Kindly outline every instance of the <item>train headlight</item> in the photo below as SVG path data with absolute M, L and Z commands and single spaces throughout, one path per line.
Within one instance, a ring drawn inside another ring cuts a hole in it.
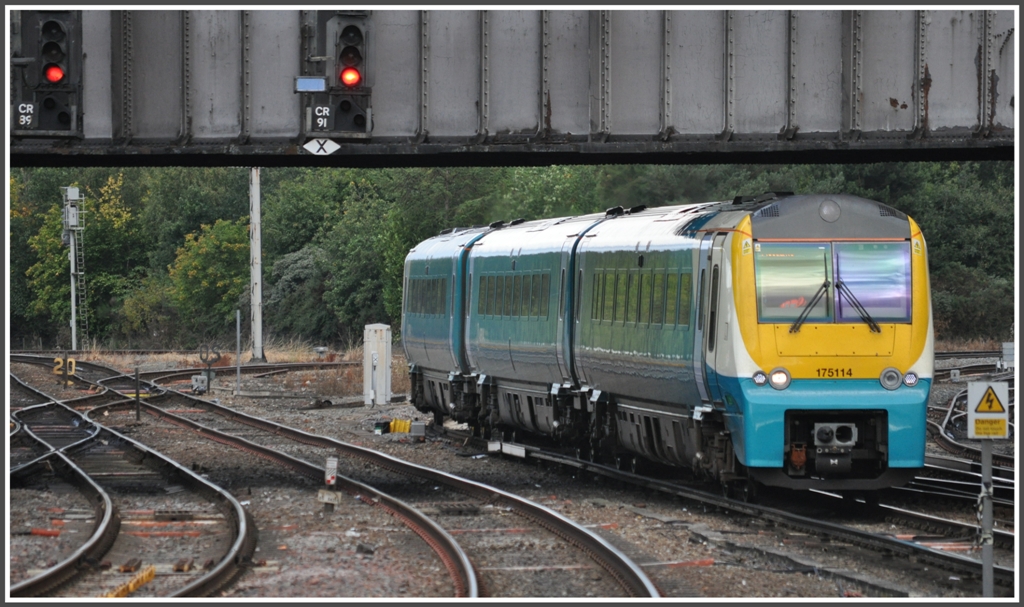
M 898 388 L 903 378 L 901 373 L 897 369 L 889 367 L 883 370 L 880 376 L 880 382 L 882 386 L 888 390 L 894 390 Z
M 917 374 L 913 372 L 908 372 L 903 378 L 903 383 L 909 387 L 913 387 L 917 384 L 919 379 Z
M 764 386 L 768 381 L 768 376 L 762 371 L 759 370 L 753 374 L 752 379 L 756 386 Z
M 769 375 L 769 382 L 772 386 L 774 388 L 778 390 L 782 390 L 788 387 L 790 383 L 790 374 L 783 368 L 775 368 Z

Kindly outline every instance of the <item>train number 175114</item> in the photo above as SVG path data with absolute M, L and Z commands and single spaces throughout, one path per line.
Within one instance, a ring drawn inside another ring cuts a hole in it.
M 852 368 L 817 368 L 817 377 L 822 378 L 842 378 L 846 377 L 853 378 L 853 373 Z

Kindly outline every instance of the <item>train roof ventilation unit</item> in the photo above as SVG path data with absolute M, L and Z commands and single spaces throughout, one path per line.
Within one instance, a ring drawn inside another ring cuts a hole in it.
M 901 219 L 906 219 L 907 216 L 903 213 L 887 205 L 879 203 L 878 205 L 880 216 L 885 217 L 895 217 Z
M 760 208 L 754 215 L 756 217 L 779 217 L 780 215 L 778 204 L 773 204 Z
M 617 207 L 608 208 L 606 211 L 606 217 L 614 217 L 622 215 L 624 212 L 623 206 L 615 206 Z
M 519 218 L 512 220 L 508 225 L 512 226 L 518 225 L 525 222 L 525 218 Z

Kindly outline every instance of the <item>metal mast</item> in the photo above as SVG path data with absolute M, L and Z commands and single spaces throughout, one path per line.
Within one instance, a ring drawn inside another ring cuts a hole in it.
M 61 187 L 64 202 L 62 243 L 69 246 L 69 252 L 71 287 L 71 350 L 78 350 L 78 337 L 80 334 L 84 342 L 88 337 L 87 293 L 85 278 L 84 249 L 84 208 L 85 200 L 76 186 Z

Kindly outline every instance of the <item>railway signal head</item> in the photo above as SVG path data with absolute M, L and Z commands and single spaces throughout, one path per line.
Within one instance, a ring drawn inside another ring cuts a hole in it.
M 365 38 L 363 27 L 356 23 L 348 23 L 342 21 L 343 28 L 340 33 L 336 47 L 337 54 L 338 78 L 340 84 L 348 89 L 355 89 L 363 84 L 363 68 L 365 52 Z
M 82 78 L 81 11 L 23 10 L 20 14 L 20 25 L 17 36 L 12 41 L 12 56 L 11 63 L 15 76 L 12 83 L 13 135 L 17 137 L 31 136 L 48 137 L 80 137 L 82 133 L 81 114 Z
M 51 18 L 42 23 L 40 30 L 40 41 L 41 45 L 40 56 L 43 61 L 43 80 L 50 84 L 57 84 L 64 80 L 67 73 L 66 60 L 68 56 L 68 27 L 62 19 Z

